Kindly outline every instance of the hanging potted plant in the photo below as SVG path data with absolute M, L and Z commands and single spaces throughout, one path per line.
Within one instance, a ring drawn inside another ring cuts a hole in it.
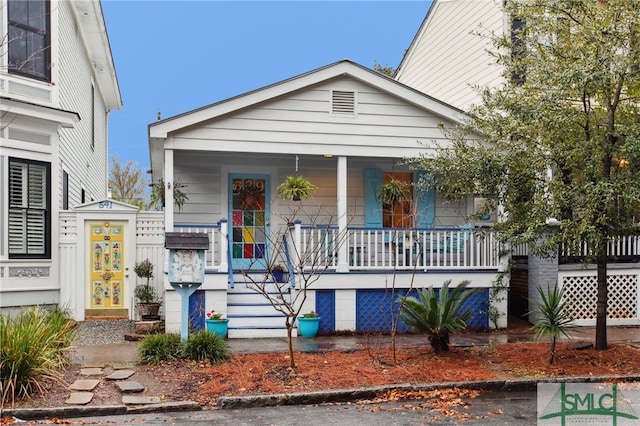
M 403 181 L 394 178 L 383 184 L 380 190 L 379 197 L 380 200 L 383 205 L 392 205 L 397 202 L 407 201 L 411 200 L 411 183 Z
M 278 193 L 283 200 L 299 201 L 303 199 L 311 197 L 312 193 L 317 187 L 309 182 L 308 180 L 301 176 L 287 176 L 286 180 L 278 186 Z
M 150 197 L 150 201 L 148 207 L 149 208 L 155 207 L 163 210 L 166 204 L 165 189 L 165 184 L 164 179 L 158 179 L 157 181 L 153 182 Z M 180 212 L 185 202 L 188 198 L 187 194 L 183 190 L 187 186 L 176 179 L 173 183 L 173 194 L 174 202 Z

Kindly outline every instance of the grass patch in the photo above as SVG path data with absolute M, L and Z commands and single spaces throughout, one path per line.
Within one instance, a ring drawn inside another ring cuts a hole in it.
M 58 308 L 46 309 L 42 307 L 33 307 L 25 310 L 14 317 L 0 314 L 0 386 L 1 406 L 10 401 L 13 406 L 16 398 L 27 397 L 36 390 L 42 390 L 42 380 L 58 379 L 56 370 L 68 364 L 65 352 L 71 345 L 75 337 L 76 323 L 70 319 L 68 311 Z

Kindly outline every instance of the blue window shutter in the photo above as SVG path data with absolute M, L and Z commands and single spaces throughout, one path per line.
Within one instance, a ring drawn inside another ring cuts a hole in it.
M 418 189 L 417 194 L 416 206 L 417 210 L 417 226 L 422 228 L 427 227 L 432 227 L 435 220 L 435 192 L 434 188 L 425 188 L 423 187 Z M 425 182 L 429 176 L 429 172 L 425 171 L 418 171 L 416 174 L 416 183 Z
M 364 208 L 365 218 L 365 226 L 370 227 L 382 227 L 382 207 L 378 196 L 382 182 L 382 170 L 378 169 L 364 169 L 364 198 L 365 204 Z

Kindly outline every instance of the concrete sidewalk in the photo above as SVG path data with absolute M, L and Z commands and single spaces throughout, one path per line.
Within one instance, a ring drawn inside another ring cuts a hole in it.
M 391 337 L 386 334 L 371 334 L 367 335 L 336 335 L 307 338 L 297 337 L 293 339 L 294 350 L 298 352 L 312 352 L 336 350 L 349 350 L 388 346 L 391 342 Z M 122 342 L 124 343 L 79 346 L 73 349 L 70 354 L 73 364 L 88 364 L 111 363 L 117 364 L 138 362 L 137 342 Z M 458 333 L 451 336 L 451 345 L 461 347 L 529 341 L 534 341 L 534 334 L 524 322 L 504 330 L 500 330 Z M 288 343 L 286 338 L 261 338 L 257 339 L 227 339 L 232 353 L 255 353 L 288 352 Z M 608 343 L 640 343 L 640 326 L 612 326 L 607 329 Z M 399 334 L 396 342 L 399 348 L 429 345 L 425 334 Z M 569 330 L 574 341 L 595 341 L 595 327 L 574 327 Z

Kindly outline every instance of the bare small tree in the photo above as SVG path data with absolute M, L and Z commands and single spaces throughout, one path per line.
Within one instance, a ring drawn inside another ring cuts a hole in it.
M 137 167 L 137 163 L 130 160 L 124 166 L 120 161 L 117 155 L 111 157 L 111 165 L 109 173 L 109 189 L 111 192 L 111 197 L 115 200 L 121 201 L 141 207 L 145 206 L 143 198 L 145 191 L 145 182 L 142 174 L 142 170 Z
M 287 332 L 290 368 L 296 369 L 293 347 L 293 329 L 307 299 L 309 289 L 329 267 L 347 238 L 347 233 L 340 233 L 334 224 L 333 217 L 323 215 L 319 210 L 311 215 L 307 214 L 302 206 L 296 206 L 284 220 L 285 226 L 265 236 L 269 249 L 261 263 L 255 262 L 243 272 L 249 287 L 269 301 L 273 308 L 284 315 Z M 293 243 L 294 219 L 304 217 L 313 230 L 315 237 L 308 240 L 302 248 Z M 278 282 L 274 273 L 276 266 L 285 263 L 290 279 L 283 283 Z M 326 223 L 319 224 L 322 217 Z

